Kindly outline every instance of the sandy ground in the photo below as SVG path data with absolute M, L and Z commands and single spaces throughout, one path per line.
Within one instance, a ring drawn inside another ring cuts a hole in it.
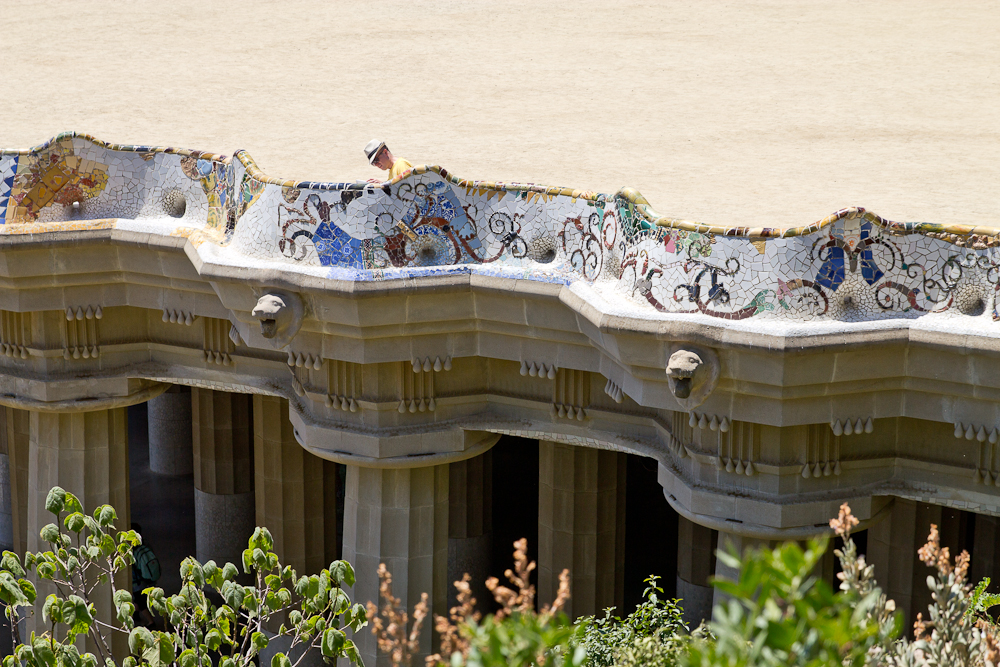
M 528 181 L 613 192 L 626 184 L 640 189 L 661 213 L 721 224 L 802 225 L 848 205 L 861 205 L 896 220 L 1000 224 L 1000 3 L 992 1 L 837 2 L 716 0 L 656 4 L 583 0 L 538 3 L 462 2 L 184 2 L 173 0 L 102 3 L 0 1 L 0 146 L 27 148 L 64 129 L 87 132 L 109 141 L 179 146 L 227 153 L 246 147 L 267 173 L 284 178 L 345 181 L 374 176 L 360 150 L 371 137 L 384 136 L 396 153 L 416 162 L 439 163 L 462 177 Z

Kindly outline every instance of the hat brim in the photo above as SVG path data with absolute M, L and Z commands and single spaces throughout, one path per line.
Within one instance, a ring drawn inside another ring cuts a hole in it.
M 382 150 L 387 147 L 383 141 L 369 156 L 369 163 L 373 165 L 376 159 Z

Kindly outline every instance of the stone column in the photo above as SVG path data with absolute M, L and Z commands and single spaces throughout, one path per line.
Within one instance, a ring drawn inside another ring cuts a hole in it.
M 59 486 L 77 495 L 88 514 L 100 505 L 109 504 L 115 508 L 118 516 L 116 528 L 129 529 L 129 479 L 126 411 L 123 407 L 100 411 L 68 413 L 30 412 L 30 433 L 27 522 L 27 549 L 37 551 L 50 548 L 40 540 L 39 530 L 55 518 L 44 507 L 46 495 L 53 486 Z M 103 586 L 90 597 L 96 606 L 99 620 L 109 623 L 113 622 L 114 612 L 110 586 Z M 113 649 L 116 655 L 125 655 L 127 651 L 127 635 L 115 634 Z M 126 569 L 115 583 L 119 587 L 128 589 L 130 572 Z M 39 598 L 43 600 L 52 590 L 47 582 L 39 582 Z M 97 647 L 88 638 L 86 649 L 97 654 Z M 41 615 L 37 614 L 28 624 L 40 622 Z
M 429 613 L 446 615 L 447 593 L 449 478 L 449 466 L 400 469 L 377 469 L 348 466 L 346 479 L 343 558 L 354 564 L 357 580 L 353 590 L 353 601 L 364 604 L 370 601 L 380 604 L 377 570 L 380 563 L 384 563 L 393 576 L 393 593 L 411 613 L 422 593 L 428 593 Z M 389 657 L 383 654 L 376 655 L 375 639 L 366 628 L 354 637 L 366 666 L 386 666 L 390 664 Z M 431 633 L 433 623 L 430 615 L 424 623 L 420 638 L 421 656 L 414 658 L 414 664 L 422 664 L 423 657 L 433 652 Z
M 0 411 L 0 550 L 14 550 L 14 539 L 12 481 L 12 475 L 11 458 L 9 454 L 10 447 L 7 426 L 8 409 L 3 407 Z
M 275 550 L 283 564 L 292 566 L 301 575 L 316 574 L 336 559 L 338 555 L 336 509 L 337 475 L 336 464 L 319 458 L 304 450 L 294 438 L 287 399 L 277 397 L 254 395 L 253 400 L 255 476 L 256 484 L 256 523 L 269 529 L 275 541 Z
M 896 497 L 887 518 L 868 529 L 868 541 L 866 561 L 874 567 L 876 581 L 889 598 L 895 601 L 896 609 L 904 613 L 905 618 L 904 631 L 912 634 L 912 626 L 918 612 L 927 618 L 931 596 L 926 584 L 926 577 L 933 572 L 918 560 L 917 551 L 926 541 L 931 523 L 941 525 L 941 508 Z
M 449 608 L 457 603 L 457 597 L 453 582 L 460 580 L 465 573 L 470 574 L 472 591 L 480 610 L 487 609 L 492 598 L 485 586 L 485 581 L 490 572 L 492 548 L 492 451 L 487 451 L 479 456 L 449 465 L 449 511 L 448 570 L 447 584 Z
M 747 551 L 751 549 L 769 548 L 773 547 L 773 543 L 769 541 L 718 531 L 717 546 L 719 551 L 729 552 L 734 549 L 741 557 L 745 556 Z M 737 581 L 739 577 L 739 569 L 728 567 L 721 559 L 716 558 L 715 576 L 733 581 Z M 713 607 L 718 604 L 724 603 L 728 596 L 713 588 Z
M 622 609 L 624 588 L 624 527 L 626 458 L 620 453 L 545 441 L 539 441 L 538 595 L 540 605 L 552 603 L 557 593 L 560 573 L 566 567 L 570 572 L 572 594 L 565 611 L 571 618 L 599 614 L 609 605 Z
M 149 467 L 152 472 L 167 475 L 185 475 L 193 473 L 192 412 L 192 395 L 190 387 L 175 385 L 166 392 L 148 401 L 148 421 Z
M 12 538 L 13 550 L 22 556 L 27 548 L 27 517 L 29 480 L 30 422 L 30 415 L 28 411 L 6 407 L 1 409 L 4 417 L 4 432 L 7 444 L 7 451 L 9 459 L 9 477 L 12 521 Z
M 255 527 L 255 506 L 250 417 L 251 396 L 247 395 L 192 388 L 192 401 L 196 542 L 197 559 L 202 562 L 212 559 L 218 563 L 233 562 L 241 571 L 242 553 Z
M 710 529 L 678 516 L 676 596 L 682 600 L 683 616 L 686 623 L 692 629 L 698 626 L 702 620 L 711 620 L 714 589 L 709 585 L 709 578 L 714 574 L 715 544 L 717 533 Z

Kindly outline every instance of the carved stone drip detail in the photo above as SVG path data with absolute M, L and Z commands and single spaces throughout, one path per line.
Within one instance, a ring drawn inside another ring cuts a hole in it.
M 553 391 L 553 405 L 552 412 L 557 417 L 582 421 L 587 418 L 586 408 L 589 407 L 589 372 L 561 368 L 557 370 Z
M 801 470 L 802 478 L 841 475 L 840 452 L 840 435 L 831 423 L 832 433 L 819 425 L 810 425 L 806 442 L 805 461 Z M 846 424 L 851 424 L 851 431 L 847 431 L 845 426 L 841 428 L 841 432 L 847 435 L 857 432 L 849 420 Z M 861 424 L 861 430 L 865 430 L 867 426 L 858 419 L 856 424 Z M 871 424 L 871 418 L 867 422 Z
M 63 356 L 65 360 L 95 358 L 99 355 L 98 330 L 97 321 L 103 318 L 103 310 L 100 305 L 96 306 L 89 305 L 85 308 L 79 305 L 75 308 L 67 307 L 65 313 Z
M 25 314 L 11 311 L 0 311 L 0 348 L 6 357 L 27 359 L 30 354 L 26 345 L 27 339 L 25 323 Z
M 716 460 L 716 467 L 730 473 L 750 476 L 754 475 L 756 471 L 753 461 L 759 456 L 760 438 L 757 425 L 751 423 L 739 422 L 730 423 L 727 418 L 723 418 L 725 429 L 721 428 L 722 422 L 714 428 L 708 427 L 712 430 L 719 430 L 718 456 Z M 711 423 L 715 423 L 717 418 L 713 415 Z M 698 421 L 705 420 L 705 414 Z
M 864 421 L 859 417 L 853 420 L 850 418 L 843 420 L 838 419 L 830 422 L 830 426 L 835 436 L 858 434 L 865 433 L 869 434 L 873 432 L 874 426 L 871 416 Z
M 293 367 L 302 367 L 311 368 L 314 370 L 320 370 L 322 366 L 323 360 L 319 355 L 315 355 L 308 353 L 296 353 L 289 350 L 287 361 L 288 366 Z
M 418 358 L 413 359 L 411 362 L 412 369 L 414 373 L 424 372 L 428 372 L 450 371 L 452 367 L 452 360 L 450 356 L 446 356 L 443 360 L 440 356 L 433 358 L 433 362 L 429 356 L 422 360 Z
M 729 418 L 725 416 L 720 418 L 716 415 L 709 415 L 703 412 L 700 416 L 694 412 L 689 412 L 689 426 L 692 428 L 707 429 L 714 431 L 729 432 L 731 424 Z
M 609 379 L 606 384 L 604 390 L 606 394 L 612 398 L 615 402 L 621 404 L 624 400 L 624 393 L 620 386 Z
M 328 394 L 325 402 L 328 408 L 338 408 L 344 411 L 357 412 L 362 408 L 356 399 L 360 397 L 361 391 L 361 370 L 359 364 L 338 360 L 326 360 Z
M 555 379 L 557 374 L 558 368 L 555 364 L 547 364 L 535 362 L 523 361 L 522 359 L 520 369 L 520 376 L 527 376 L 551 379 Z
M 964 437 L 969 440 L 976 440 L 978 444 L 978 464 L 973 474 L 973 483 L 992 484 L 1000 488 L 1000 470 L 993 464 L 997 454 L 998 432 L 997 428 L 993 428 L 988 434 L 984 426 L 980 425 L 977 429 L 974 425 L 970 424 L 964 428 L 961 423 L 955 423 L 955 438 Z
M 225 366 L 229 366 L 234 363 L 230 355 L 235 351 L 235 346 L 229 335 L 231 325 L 229 321 L 215 318 L 204 318 L 204 357 L 206 362 Z
M 429 411 L 433 412 L 436 408 L 434 385 L 435 385 L 433 368 L 438 363 L 428 364 L 426 360 L 418 367 L 419 360 L 415 360 L 411 365 L 412 373 L 407 373 L 404 365 L 402 375 L 402 394 L 398 408 L 399 413 L 408 412 L 412 413 Z M 450 357 L 447 357 L 447 368 L 442 364 L 444 370 L 450 369 Z
M 181 324 L 188 326 L 192 325 L 197 316 L 190 312 L 181 310 L 173 309 L 163 308 L 162 313 L 162 321 L 165 322 Z

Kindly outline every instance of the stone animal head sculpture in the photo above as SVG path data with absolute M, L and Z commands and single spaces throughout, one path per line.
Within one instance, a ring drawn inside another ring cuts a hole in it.
M 301 298 L 296 294 L 279 290 L 270 290 L 259 298 L 251 315 L 259 321 L 261 335 L 265 338 L 271 340 L 279 349 L 288 345 L 296 334 L 301 326 L 304 314 L 304 309 Z
M 691 410 L 704 402 L 717 384 L 720 369 L 717 356 L 713 351 L 693 346 L 677 345 L 669 358 L 666 370 L 670 390 L 681 406 L 686 410 Z

